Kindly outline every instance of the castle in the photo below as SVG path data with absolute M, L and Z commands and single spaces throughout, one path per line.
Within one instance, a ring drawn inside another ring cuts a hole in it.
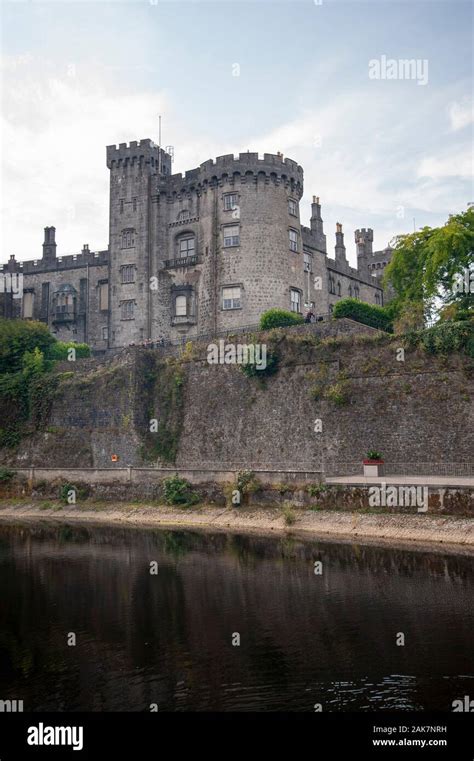
M 109 249 L 92 252 L 86 243 L 81 252 L 73 255 L 58 255 L 54 227 L 46 227 L 41 258 L 18 263 L 13 254 L 3 267 L 1 311 L 4 316 L 43 320 L 58 339 L 88 343 L 97 352 L 151 340 L 170 340 L 222 332 L 257 324 L 261 314 L 272 306 L 304 314 L 309 310 L 317 314 L 329 314 L 338 300 L 349 296 L 382 306 L 384 297 L 381 281 L 383 269 L 390 259 L 392 248 L 372 252 L 373 230 L 356 229 L 357 267 L 349 266 L 341 223 L 336 225 L 334 258 L 328 256 L 319 198 L 314 196 L 309 228 L 300 223 L 299 202 L 303 194 L 303 167 L 279 154 L 240 153 L 238 159 L 231 154 L 209 160 L 182 175 L 171 173 L 172 155 L 148 139 L 107 147 L 107 165 L 110 171 Z M 21 293 L 12 293 L 14 283 L 21 282 Z

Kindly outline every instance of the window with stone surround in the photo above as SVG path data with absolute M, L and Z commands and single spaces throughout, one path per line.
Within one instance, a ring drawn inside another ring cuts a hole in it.
M 108 291 L 109 287 L 108 285 L 108 281 L 102 281 L 98 283 L 99 291 L 99 311 L 107 311 L 109 306 L 108 301 Z
M 357 300 L 359 297 L 359 293 L 360 293 L 358 285 L 355 285 L 354 290 L 354 296 Z
M 121 320 L 129 320 L 134 319 L 134 307 L 135 303 L 134 300 L 127 300 L 121 302 Z
M 108 338 L 108 327 L 106 326 L 104 327 L 102 327 L 102 340 L 107 340 Z
M 239 246 L 240 242 L 240 230 L 239 225 L 225 225 L 223 232 L 223 237 L 224 247 L 226 248 L 234 246 Z
M 232 210 L 236 208 L 238 204 L 238 193 L 228 193 L 224 195 L 224 211 L 228 211 Z
M 23 296 L 23 319 L 30 319 L 33 317 L 34 291 L 24 291 Z
M 126 248 L 135 247 L 135 230 L 131 228 L 130 229 L 126 229 L 122 231 L 121 241 L 121 245 L 122 249 Z
M 121 267 L 122 280 L 122 284 L 134 283 L 135 279 L 135 265 L 125 265 Z
M 293 199 L 288 199 L 288 210 L 290 215 L 297 217 L 298 215 L 298 207 L 297 202 Z
M 289 228 L 289 246 L 290 250 L 294 252 L 298 252 L 298 242 L 299 236 L 297 231 L 291 228 L 290 230 Z
M 297 313 L 301 313 L 301 294 L 299 290 L 295 289 L 290 289 L 290 305 L 291 311 Z
M 310 254 L 306 252 L 304 252 L 304 271 L 307 272 L 311 272 L 312 270 L 312 258 Z
M 195 235 L 188 233 L 178 236 L 176 240 L 176 258 L 184 258 L 192 256 L 195 254 Z
M 187 299 L 185 295 L 178 295 L 175 299 L 175 316 L 187 316 Z
M 238 309 L 241 307 L 241 290 L 240 286 L 234 286 L 230 287 L 224 287 L 222 291 L 223 305 L 223 310 L 227 310 Z

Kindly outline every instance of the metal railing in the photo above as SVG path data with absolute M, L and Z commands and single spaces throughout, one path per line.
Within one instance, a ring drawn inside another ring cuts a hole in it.
M 197 254 L 184 257 L 179 257 L 169 260 L 164 260 L 164 268 L 167 269 L 181 267 L 193 266 L 201 262 L 201 257 Z
M 384 461 L 383 475 L 392 476 L 402 476 L 406 477 L 415 476 L 431 476 L 474 477 L 474 462 L 464 461 L 452 463 L 422 462 L 413 461 L 409 462 Z M 339 461 L 332 463 L 327 463 L 325 469 L 325 475 L 329 477 L 358 476 L 363 476 L 363 468 L 362 461 Z

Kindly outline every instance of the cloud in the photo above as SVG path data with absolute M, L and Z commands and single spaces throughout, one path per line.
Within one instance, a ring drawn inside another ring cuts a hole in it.
M 161 93 L 121 93 L 109 87 L 106 81 L 99 82 L 94 71 L 74 67 L 60 71 L 46 61 L 26 55 L 4 60 L 2 82 L 3 115 L 1 122 L 2 164 L 2 260 L 10 253 L 15 253 L 19 259 L 40 256 L 43 226 L 56 224 L 60 253 L 74 253 L 83 242 L 90 242 L 91 250 L 106 247 L 108 238 L 108 171 L 105 165 L 105 145 L 124 141 L 124 135 L 140 136 L 156 133 L 157 113 L 167 107 L 166 97 Z
M 473 156 L 472 149 L 468 147 L 464 149 L 457 148 L 450 153 L 440 157 L 426 157 L 422 160 L 417 169 L 417 176 L 421 178 L 428 177 L 434 179 L 439 179 L 453 177 L 468 178 L 472 177 L 473 169 Z
M 450 105 L 449 110 L 450 127 L 452 131 L 457 131 L 465 127 L 474 122 L 474 104 L 470 98 L 466 98 L 461 102 L 455 102 Z

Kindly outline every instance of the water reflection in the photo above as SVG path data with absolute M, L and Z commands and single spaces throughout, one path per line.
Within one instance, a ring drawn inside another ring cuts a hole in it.
M 234 535 L 123 528 L 30 525 L 0 526 L 0 698 L 22 699 L 29 710 L 147 710 L 150 703 L 158 703 L 160 710 L 313 710 L 314 703 L 322 703 L 325 710 L 451 709 L 452 700 L 474 691 L 472 656 L 474 613 L 472 603 L 474 573 L 471 557 L 382 549 L 370 546 Z M 315 560 L 323 561 L 323 576 L 314 575 Z M 76 648 L 66 645 L 69 632 L 77 634 Z M 405 633 L 405 647 L 396 647 L 397 632 Z M 241 647 L 232 647 L 232 633 L 240 633 Z M 151 561 L 158 561 L 159 575 L 150 575 Z

